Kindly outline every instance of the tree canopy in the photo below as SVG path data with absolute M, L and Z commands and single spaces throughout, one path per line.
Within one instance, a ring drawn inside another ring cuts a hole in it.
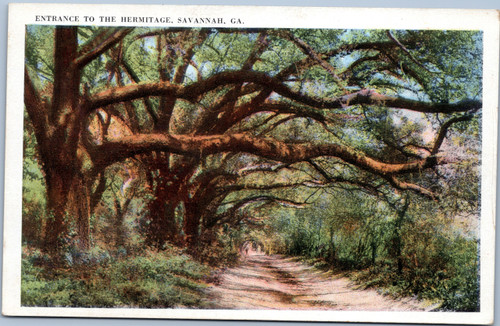
M 158 244 L 168 240 L 191 244 L 229 214 L 233 215 L 244 206 L 257 202 L 308 202 L 291 194 L 295 188 L 305 193 L 320 193 L 339 186 L 362 190 L 374 196 L 386 196 L 408 190 L 436 201 L 442 199 L 443 187 L 452 188 L 459 172 L 456 166 L 471 161 L 477 171 L 480 132 L 481 94 L 481 33 L 472 31 L 220 29 L 165 29 L 33 26 L 26 29 L 25 105 L 47 189 L 47 209 L 54 217 L 48 221 L 45 237 L 47 246 L 55 246 L 66 231 L 63 215 L 70 213 L 80 225 L 79 237 L 84 248 L 89 242 L 89 219 L 110 184 L 107 172 L 115 164 L 128 164 L 134 168 L 127 178 L 139 188 L 149 190 L 149 239 Z M 459 201 L 463 189 L 444 201 Z M 280 189 L 280 195 L 268 195 L 268 189 Z
M 95 216 L 112 215 L 119 244 L 125 243 L 124 219 L 134 218 L 148 244 L 161 248 L 167 242 L 197 251 L 216 240 L 221 232 L 244 230 L 251 233 L 281 225 L 284 212 L 314 221 L 313 216 L 332 227 L 329 237 L 346 236 L 363 225 L 382 229 L 383 214 L 397 216 L 394 239 L 398 238 L 407 213 L 416 218 L 425 208 L 439 216 L 478 215 L 482 90 L 482 33 L 477 31 L 285 29 L 167 28 L 115 28 L 86 26 L 74 27 L 29 25 L 26 30 L 26 48 L 24 98 L 26 112 L 25 153 L 25 196 L 31 196 L 27 179 L 37 180 L 37 189 L 44 188 L 43 200 L 36 200 L 47 213 L 43 226 L 43 249 L 60 250 L 71 237 L 81 250 L 87 250 L 101 231 L 91 222 Z M 380 240 L 373 236 L 372 248 Z
M 481 140 L 482 78 L 482 32 L 476 31 L 409 30 L 263 29 L 193 28 L 124 28 L 29 25 L 26 29 L 24 100 L 25 106 L 23 208 L 23 240 L 36 243 L 54 258 L 67 251 L 89 252 L 99 242 L 130 253 L 132 241 L 160 249 L 173 244 L 202 259 L 219 259 L 227 249 L 250 243 L 258 244 L 268 251 L 320 257 L 338 266 L 361 268 L 391 261 L 403 287 L 420 293 L 429 288 L 455 295 L 461 282 L 477 275 L 475 223 L 478 219 Z M 462 297 L 467 298 L 466 309 L 477 309 L 477 287 L 471 286 Z M 449 276 L 444 290 L 435 283 L 438 270 Z M 460 264 L 473 271 L 463 273 Z M 454 296 L 446 302 L 453 308 Z M 455 255 L 443 251 L 458 250 Z

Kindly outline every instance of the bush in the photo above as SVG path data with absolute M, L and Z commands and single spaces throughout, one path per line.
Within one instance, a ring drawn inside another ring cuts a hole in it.
M 143 256 L 125 258 L 113 261 L 105 258 L 105 263 L 97 265 L 84 273 L 78 268 L 68 269 L 49 270 L 39 266 L 35 266 L 33 257 L 38 253 L 26 253 L 23 258 L 22 265 L 22 288 L 21 301 L 23 306 L 70 307 L 136 307 L 161 308 L 181 306 L 199 306 L 202 291 L 206 286 L 203 280 L 207 278 L 210 272 L 209 268 L 194 261 L 186 255 L 146 250 Z M 89 257 L 103 256 L 102 250 L 96 249 L 89 253 Z
M 395 296 L 416 296 L 421 299 L 427 299 L 439 302 L 438 310 L 449 311 L 472 312 L 479 311 L 479 273 L 477 261 L 477 241 L 458 237 L 450 240 L 448 244 L 443 244 L 442 249 L 429 258 L 429 263 L 425 265 L 406 267 L 400 275 L 394 267 L 395 261 L 387 260 L 360 272 L 353 273 L 351 278 L 363 288 L 376 287 L 382 287 L 386 293 Z M 437 261 L 442 261 L 438 265 Z
M 447 280 L 440 289 L 443 302 L 440 308 L 446 311 L 454 311 L 475 312 L 479 311 L 480 286 L 479 277 L 478 259 L 477 254 L 477 245 L 476 241 L 461 240 L 456 242 L 454 249 L 455 254 L 452 257 L 451 265 L 453 271 L 454 277 Z

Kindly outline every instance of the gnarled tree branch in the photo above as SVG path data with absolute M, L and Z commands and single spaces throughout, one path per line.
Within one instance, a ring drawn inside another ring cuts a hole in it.
M 95 147 L 91 154 L 95 163 L 99 165 L 107 165 L 134 155 L 157 150 L 180 154 L 196 156 L 235 151 L 248 153 L 283 162 L 291 162 L 304 161 L 312 158 L 324 156 L 331 156 L 370 172 L 382 176 L 415 172 L 432 167 L 440 163 L 441 159 L 434 156 L 429 156 L 425 158 L 405 163 L 385 163 L 372 158 L 347 146 L 338 144 L 316 144 L 302 143 L 292 144 L 281 142 L 271 138 L 259 138 L 246 134 L 232 134 L 208 136 L 173 135 L 163 134 L 144 134 L 140 135 L 125 136 L 118 140 L 110 141 Z
M 168 82 L 141 84 L 112 88 L 94 95 L 89 104 L 90 109 L 95 109 L 115 103 L 151 96 L 169 96 L 194 102 L 200 96 L 223 85 L 247 83 L 255 83 L 273 91 L 284 97 L 313 107 L 325 109 L 337 109 L 359 104 L 378 105 L 398 109 L 404 109 L 427 113 L 444 113 L 463 112 L 480 109 L 483 102 L 475 100 L 466 100 L 456 103 L 434 103 L 381 94 L 369 89 L 365 89 L 333 99 L 324 100 L 315 98 L 293 91 L 281 81 L 264 73 L 252 71 L 230 71 L 217 74 L 207 79 L 186 86 L 174 85 Z
M 28 71 L 25 66 L 24 83 L 24 100 L 25 106 L 31 121 L 34 127 L 36 137 L 39 144 L 44 144 L 47 136 L 48 120 L 48 109 L 42 101 L 33 84 Z
M 472 115 L 468 114 L 461 116 L 453 118 L 452 118 L 447 121 L 442 125 L 434 143 L 434 145 L 430 153 L 432 155 L 436 155 L 444 140 L 446 136 L 448 129 L 455 123 L 460 122 L 467 121 L 472 119 Z
M 92 45 L 91 49 L 82 53 L 81 51 L 78 57 L 74 60 L 74 64 L 78 67 L 83 67 L 109 49 L 115 45 L 134 29 L 132 28 L 117 28 L 114 32 L 103 40 L 99 42 L 93 42 L 88 45 Z M 87 47 L 84 48 L 87 49 Z

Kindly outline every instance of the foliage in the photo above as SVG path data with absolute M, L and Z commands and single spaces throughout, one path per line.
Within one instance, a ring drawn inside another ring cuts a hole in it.
M 477 258 L 477 241 L 458 239 L 449 242 L 441 243 L 444 247 L 438 252 L 429 251 L 428 258 L 439 264 L 422 265 L 418 267 L 413 266 L 400 274 L 396 272 L 389 261 L 381 262 L 362 271 L 353 272 L 351 276 L 362 288 L 376 287 L 381 288 L 383 293 L 397 297 L 404 296 L 415 296 L 421 299 L 427 299 L 438 303 L 436 310 L 472 312 L 479 311 L 479 286 Z
M 474 228 L 474 217 L 452 219 L 444 215 L 431 204 L 419 202 L 417 198 L 413 198 L 414 202 L 401 215 L 402 206 L 390 206 L 360 193 L 337 190 L 334 197 L 341 201 L 327 202 L 329 196 L 317 200 L 312 208 L 277 218 L 269 222 L 270 231 L 262 237 L 274 234 L 271 250 L 284 254 L 299 256 L 313 260 L 318 268 L 332 269 L 337 272 L 347 272 L 362 288 L 377 287 L 385 289 L 385 293 L 395 296 L 416 296 L 421 299 L 438 300 L 440 310 L 465 311 L 477 311 L 479 307 L 478 254 L 477 232 Z
M 319 259 L 334 269 L 348 271 L 363 270 L 359 277 L 365 285 L 390 287 L 398 294 L 440 299 L 444 310 L 478 310 L 477 222 L 479 218 L 482 85 L 482 32 L 475 31 L 343 30 L 301 29 L 168 29 L 77 26 L 33 26 L 26 27 L 25 117 L 23 183 L 23 243 L 35 252 L 26 253 L 23 264 L 23 303 L 28 305 L 169 307 L 198 305 L 198 282 L 206 271 L 185 254 L 211 266 L 228 266 L 237 262 L 239 251 L 245 243 L 259 244 L 267 253 L 281 253 Z
M 165 251 L 161 252 L 146 250 L 141 256 L 115 259 L 106 262 L 102 261 L 92 265 L 87 264 L 75 268 L 51 270 L 41 262 L 40 252 L 29 252 L 24 252 L 22 263 L 22 286 L 21 301 L 23 306 L 92 307 L 140 307 L 144 308 L 161 307 L 187 307 L 199 305 L 202 291 L 206 286 L 203 280 L 209 276 L 209 268 L 194 261 L 189 256 Z
M 214 267 L 222 267 L 235 266 L 239 261 L 240 257 L 238 247 L 235 243 L 237 242 L 232 235 L 222 233 L 216 235 L 216 241 L 205 241 L 201 242 L 195 247 L 190 250 L 195 254 L 197 259 L 202 262 Z M 210 242 L 209 246 L 205 245 Z

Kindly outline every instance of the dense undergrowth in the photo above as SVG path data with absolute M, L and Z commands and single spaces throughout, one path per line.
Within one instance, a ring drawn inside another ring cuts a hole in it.
M 437 302 L 436 310 L 445 311 L 454 311 L 473 312 L 479 310 L 479 280 L 477 275 L 478 269 L 477 261 L 475 260 L 476 250 L 474 243 L 462 241 L 455 246 L 463 245 L 462 249 L 457 247 L 453 255 L 438 257 L 446 262 L 442 268 L 426 266 L 413 266 L 406 268 L 400 273 L 391 266 L 390 262 L 383 262 L 365 269 L 350 273 L 352 279 L 364 288 L 374 287 L 381 288 L 381 292 L 394 296 L 415 296 L 420 299 L 425 299 Z
M 21 301 L 23 306 L 69 307 L 137 307 L 148 308 L 189 307 L 201 307 L 202 292 L 210 278 L 210 267 L 193 260 L 190 256 L 174 249 L 162 251 L 151 250 L 147 249 L 133 256 L 117 256 L 113 257 L 106 251 L 95 248 L 86 255 L 75 258 L 68 254 L 64 257 L 64 264 L 55 268 L 51 267 L 51 261 L 48 256 L 38 250 L 30 249 L 25 247 L 23 251 L 22 268 L 22 286 Z
M 479 254 L 478 221 L 477 206 L 469 206 L 470 214 L 458 213 L 453 209 L 435 204 L 407 194 L 396 201 L 380 201 L 361 194 L 339 191 L 337 201 L 319 200 L 316 205 L 324 208 L 320 212 L 307 209 L 280 215 L 268 225 L 269 230 L 279 235 L 272 238 L 265 238 L 266 251 L 309 259 L 316 267 L 346 274 L 361 288 L 377 288 L 381 293 L 397 297 L 413 297 L 431 302 L 437 311 L 450 311 L 473 312 L 480 310 Z
M 477 257 L 476 252 L 477 248 L 475 241 L 461 239 L 455 242 L 450 254 L 437 257 L 432 257 L 442 262 L 438 264 L 435 260 L 431 265 L 404 267 L 400 273 L 395 266 L 394 260 L 382 260 L 364 267 L 358 264 L 357 266 L 349 259 L 339 259 L 334 262 L 319 258 L 313 258 L 309 256 L 302 256 L 298 259 L 313 266 L 317 269 L 347 276 L 354 282 L 359 289 L 375 288 L 380 293 L 394 298 L 409 297 L 414 297 L 420 300 L 425 300 L 434 306 L 434 311 L 450 311 L 473 312 L 479 311 L 480 297 Z

